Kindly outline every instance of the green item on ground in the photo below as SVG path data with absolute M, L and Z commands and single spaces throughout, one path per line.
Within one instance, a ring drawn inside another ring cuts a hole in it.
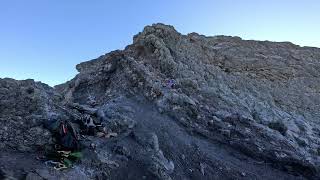
M 64 159 L 63 162 L 64 165 L 69 168 L 73 166 L 73 162 L 68 159 Z
M 69 156 L 72 157 L 79 159 L 81 159 L 83 156 L 84 155 L 80 152 L 73 152 L 72 154 L 71 152 Z

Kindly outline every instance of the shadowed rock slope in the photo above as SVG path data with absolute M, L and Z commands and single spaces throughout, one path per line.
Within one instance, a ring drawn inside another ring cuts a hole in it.
M 18 81 L 7 79 L 0 79 L 0 139 L 0 177 L 31 178 L 58 179 L 180 179 L 320 179 L 319 159 L 320 149 L 320 48 L 300 47 L 290 43 L 281 43 L 254 41 L 246 41 L 236 37 L 217 36 L 207 37 L 194 33 L 183 35 L 177 32 L 173 27 L 161 24 L 153 24 L 135 36 L 132 44 L 121 50 L 111 52 L 96 59 L 77 65 L 78 75 L 67 83 L 52 88 L 32 80 Z M 43 151 L 50 148 L 55 141 L 50 132 L 42 124 L 54 118 L 72 120 L 78 113 L 73 109 L 74 105 L 88 108 L 87 113 L 102 119 L 102 123 L 109 131 L 116 132 L 119 136 L 112 138 L 105 138 L 89 136 L 82 139 L 84 158 L 74 168 L 63 171 L 55 171 L 36 158 Z M 27 167 L 18 161 L 29 162 Z

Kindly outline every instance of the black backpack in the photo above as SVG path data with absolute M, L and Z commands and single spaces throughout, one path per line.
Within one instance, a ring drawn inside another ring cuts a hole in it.
M 71 150 L 71 151 L 80 149 L 79 136 L 78 132 L 76 130 L 70 122 L 65 120 L 55 120 L 53 121 L 49 121 L 45 124 L 46 128 L 50 130 L 55 136 L 57 140 L 58 145 L 64 150 Z

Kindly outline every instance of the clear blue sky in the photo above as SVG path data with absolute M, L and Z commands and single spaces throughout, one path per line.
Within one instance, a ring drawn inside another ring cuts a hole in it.
M 65 82 L 70 79 L 76 74 L 75 65 L 81 62 L 95 58 L 112 50 L 121 49 L 132 42 L 132 36 L 142 30 L 144 26 L 158 22 L 174 25 L 178 31 L 183 33 L 196 32 L 207 35 L 230 35 L 239 36 L 245 39 L 280 41 L 290 41 L 300 45 L 320 47 L 320 0 L 314 0 L 178 0 L 43 0 L 0 0 L 0 78 L 7 77 L 22 79 L 30 78 L 53 85 Z

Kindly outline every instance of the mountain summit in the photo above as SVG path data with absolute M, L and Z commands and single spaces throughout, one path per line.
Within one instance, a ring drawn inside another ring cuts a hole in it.
M 320 179 L 320 124 L 320 49 L 300 46 L 285 42 L 253 41 L 243 40 L 239 37 L 219 36 L 208 37 L 194 33 L 183 35 L 176 31 L 174 27 L 161 24 L 155 24 L 147 27 L 133 38 L 133 43 L 124 49 L 111 52 L 91 61 L 81 63 L 76 67 L 79 72 L 72 80 L 52 88 L 42 83 L 31 80 L 18 81 L 11 79 L 0 79 L 0 178 L 35 179 L 200 179 Z M 47 163 L 51 160 L 47 153 L 54 151 L 57 146 L 74 151 L 81 151 L 83 157 L 66 170 L 55 170 Z M 61 122 L 62 132 L 50 125 Z

